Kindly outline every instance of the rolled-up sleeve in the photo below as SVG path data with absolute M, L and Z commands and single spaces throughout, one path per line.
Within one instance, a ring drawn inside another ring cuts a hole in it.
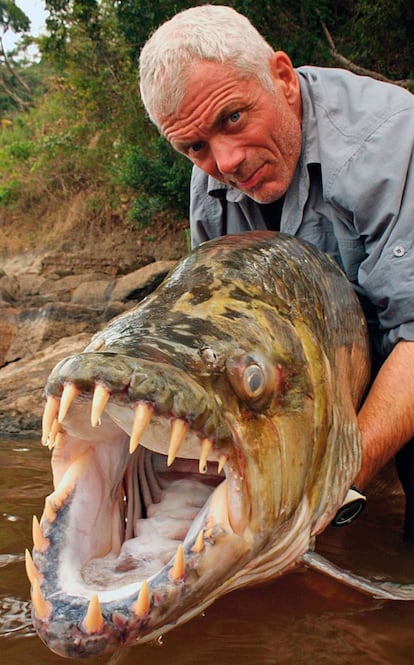
M 337 202 L 353 212 L 353 224 L 357 232 L 364 241 L 366 256 L 358 268 L 358 284 L 376 308 L 383 333 L 383 351 L 388 354 L 399 340 L 414 340 L 414 164 L 413 160 L 414 134 L 414 102 L 406 108 L 391 114 L 378 125 L 352 155 L 336 178 L 337 192 L 334 196 Z

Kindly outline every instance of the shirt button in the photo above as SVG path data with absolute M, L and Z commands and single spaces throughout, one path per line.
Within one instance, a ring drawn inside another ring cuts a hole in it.
M 403 246 L 399 245 L 395 246 L 395 247 L 393 251 L 393 255 L 396 257 L 402 257 L 405 253 L 405 249 Z

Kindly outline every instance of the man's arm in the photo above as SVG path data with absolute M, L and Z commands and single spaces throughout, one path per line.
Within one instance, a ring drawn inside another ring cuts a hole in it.
M 414 437 L 414 341 L 399 341 L 381 368 L 358 415 L 358 422 L 362 435 L 363 452 L 362 463 L 362 468 L 355 481 L 357 486 L 363 488 L 379 469 L 387 463 L 404 444 Z

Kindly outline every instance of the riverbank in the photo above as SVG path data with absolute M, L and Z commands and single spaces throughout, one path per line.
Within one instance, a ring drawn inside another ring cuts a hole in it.
M 0 257 L 0 435 L 39 435 L 43 405 L 42 392 L 48 373 L 62 357 L 82 351 L 94 333 L 116 315 L 132 307 L 156 287 L 178 260 L 187 253 L 185 224 L 158 219 L 148 228 L 139 230 L 125 220 L 108 228 L 95 228 L 94 233 L 75 225 L 72 229 L 62 224 L 61 233 L 56 229 L 46 246 L 28 240 L 25 247 L 24 233 L 15 226 L 14 241 L 11 227 L 8 236 L 10 241 Z M 5 224 L 1 229 L 5 238 Z

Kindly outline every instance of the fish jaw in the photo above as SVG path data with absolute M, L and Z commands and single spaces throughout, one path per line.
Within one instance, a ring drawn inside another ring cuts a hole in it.
M 54 448 L 52 464 L 55 490 L 47 501 L 40 525 L 34 520 L 34 561 L 27 555 L 27 570 L 32 589 L 34 622 L 40 636 L 51 649 L 65 656 L 83 656 L 150 639 L 199 613 L 218 596 L 237 587 L 275 577 L 295 564 L 328 522 L 360 466 L 360 446 L 354 412 L 365 390 L 368 373 L 366 327 L 352 289 L 335 266 L 312 248 L 284 235 L 247 233 L 207 243 L 185 260 L 162 286 L 135 309 L 117 318 L 95 337 L 84 353 L 65 360 L 54 369 L 47 384 L 43 442 Z M 154 534 L 158 539 L 156 559 L 153 555 Z
M 237 432 L 232 433 L 231 423 L 222 418 L 216 402 L 186 375 L 173 368 L 168 370 L 168 384 L 172 392 L 181 394 L 174 407 L 161 389 L 162 399 L 149 398 L 148 381 L 145 386 L 147 402 L 138 398 L 135 386 L 134 401 L 125 392 L 126 380 L 114 380 L 109 400 L 97 386 L 97 377 L 102 375 L 109 359 L 103 354 L 86 353 L 66 360 L 49 378 L 43 441 L 53 448 L 52 462 L 54 490 L 46 500 L 44 512 L 34 534 L 33 560 L 35 573 L 31 572 L 34 623 L 39 635 L 52 651 L 68 657 L 78 657 L 115 649 L 121 645 L 146 641 L 199 613 L 218 596 L 241 584 L 240 571 L 246 570 L 253 579 L 253 561 L 266 545 L 268 534 L 260 520 L 269 522 L 267 511 L 273 512 L 272 502 L 256 517 L 257 508 L 251 500 L 247 466 Z M 149 367 L 132 359 L 118 359 L 118 369 L 128 367 L 129 377 L 140 369 L 150 376 Z M 132 441 L 138 412 L 147 414 L 147 425 L 139 435 L 139 445 Z M 190 423 L 179 409 L 185 409 L 184 382 L 186 395 L 193 406 Z M 87 386 L 86 375 L 92 365 L 95 369 L 93 381 Z M 293 546 L 293 555 L 297 557 L 309 548 L 307 541 L 299 551 Z M 155 541 L 159 550 L 154 555 Z

